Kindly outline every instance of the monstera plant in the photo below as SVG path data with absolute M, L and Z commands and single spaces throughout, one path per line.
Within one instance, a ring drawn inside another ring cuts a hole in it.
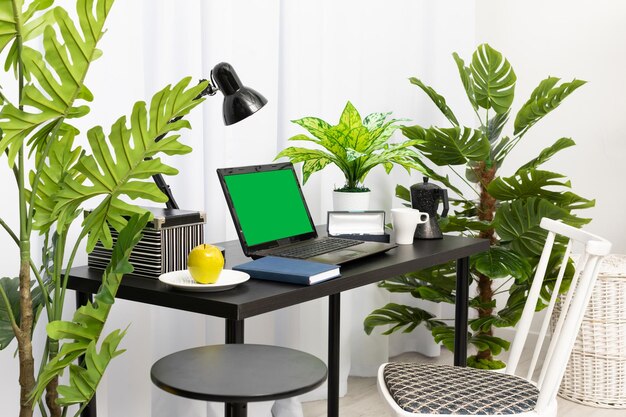
M 53 0 L 0 1 L 0 48 L 6 58 L 1 84 L 3 91 L 16 91 L 15 96 L 2 96 L 0 151 L 10 169 L 18 190 L 14 207 L 19 216 L 19 229 L 13 229 L 4 219 L 0 219 L 6 238 L 13 240 L 20 251 L 14 264 L 15 276 L 0 279 L 0 348 L 11 354 L 10 344 L 15 338 L 19 363 L 20 417 L 31 416 L 37 406 L 43 416 L 65 416 L 70 405 L 87 403 L 94 393 L 109 362 L 123 351 L 118 347 L 125 331 L 115 330 L 104 336 L 103 329 L 122 276 L 133 270 L 127 259 L 151 214 L 131 204 L 127 200 L 140 198 L 162 203 L 167 199 L 151 181 L 152 174 L 177 174 L 176 169 L 163 163 L 158 156 L 189 153 L 192 149 L 180 143 L 175 132 L 190 125 L 181 118 L 202 101 L 197 99 L 205 84 L 189 87 L 190 78 L 156 92 L 149 105 L 137 101 L 128 119 L 122 115 L 105 134 L 103 127 L 95 126 L 83 134 L 75 127 L 74 120 L 88 114 L 93 95 L 84 81 L 90 66 L 102 53 L 97 47 L 105 32 L 104 28 L 113 0 L 78 0 L 76 4 L 76 23 L 63 8 L 53 6 Z M 120 233 L 95 300 L 78 310 L 70 320 L 64 321 L 62 315 L 69 270 L 82 241 L 91 251 L 98 240 L 110 249 L 112 245 L 110 226 Z M 42 318 L 47 321 L 47 338 L 33 341 L 35 323 Z M 73 223 L 80 223 L 78 237 L 72 240 L 67 233 Z M 43 357 L 35 362 L 33 347 L 42 344 Z M 65 370 L 68 385 L 59 385 L 59 377 Z M 42 264 L 35 263 L 33 254 L 42 251 Z M 85 135 L 84 148 L 75 144 L 75 139 Z M 89 204 L 92 209 L 85 215 L 82 208 Z M 7 89 L 8 84 L 15 82 L 16 89 Z M 42 240 L 43 249 L 32 243 Z M 3 207 L 10 207 L 10 201 L 5 201 Z M 82 354 L 85 360 L 75 362 Z
M 525 136 L 532 127 L 561 104 L 564 99 L 586 82 L 578 80 L 563 82 L 554 77 L 549 77 L 539 83 L 514 117 L 512 132 L 505 129 L 510 116 L 517 76 L 508 60 L 486 43 L 476 49 L 468 66 L 455 52 L 453 56 L 458 68 L 462 84 L 479 123 L 477 129 L 462 125 L 442 96 L 419 79 L 411 78 L 411 83 L 419 87 L 433 102 L 451 124 L 445 127 L 408 126 L 402 131 L 410 140 L 417 141 L 416 149 L 435 166 L 450 168 L 469 191 L 463 193 L 446 177 L 438 177 L 440 181 L 456 193 L 454 215 L 439 220 L 443 231 L 487 239 L 492 243 L 489 251 L 471 257 L 470 271 L 478 293 L 470 300 L 470 305 L 478 313 L 470 321 L 471 334 L 469 340 L 478 353 L 467 360 L 470 367 L 499 368 L 505 365 L 494 357 L 510 347 L 508 341 L 494 335 L 493 328 L 512 327 L 518 322 L 546 235 L 539 226 L 541 218 L 548 217 L 579 227 L 590 220 L 576 216 L 573 211 L 594 206 L 595 202 L 581 197 L 570 191 L 571 184 L 563 175 L 542 168 L 557 153 L 575 144 L 571 138 L 560 138 L 539 152 L 536 157 L 516 168 L 512 168 L 504 162 L 517 145 L 533 146 Z M 391 325 L 386 334 L 402 329 L 408 333 L 421 323 L 430 329 L 435 340 L 453 350 L 453 328 L 446 321 L 416 307 L 391 303 L 369 314 L 364 323 L 367 334 L 377 326 Z M 453 263 L 405 275 L 380 283 L 388 291 L 409 293 L 417 298 L 437 302 L 454 303 L 455 269 Z M 553 269 L 552 277 L 545 280 L 542 293 L 543 300 L 549 299 L 556 273 Z M 397 186 L 396 195 L 407 202 L 410 198 L 407 187 Z M 571 278 L 572 268 L 570 264 L 566 276 Z M 541 301 L 536 309 L 540 309 L 545 305 Z M 499 307 L 496 299 L 504 299 Z

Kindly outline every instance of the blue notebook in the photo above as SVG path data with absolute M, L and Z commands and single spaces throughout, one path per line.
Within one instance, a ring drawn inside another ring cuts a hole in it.
M 248 273 L 252 278 L 286 282 L 291 283 L 305 285 L 311 285 L 340 275 L 340 269 L 338 265 L 328 264 L 298 259 L 268 256 L 235 266 L 231 269 Z

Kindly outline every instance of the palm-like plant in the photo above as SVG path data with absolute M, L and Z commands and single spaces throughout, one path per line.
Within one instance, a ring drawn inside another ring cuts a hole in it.
M 93 395 L 110 360 L 122 352 L 117 348 L 125 332 L 116 330 L 105 336 L 102 331 L 123 274 L 132 272 L 128 257 L 150 215 L 142 209 L 121 200 L 141 198 L 163 203 L 166 198 L 149 178 L 156 174 L 176 174 L 176 169 L 163 163 L 158 156 L 189 153 L 191 149 L 178 141 L 179 135 L 171 133 L 190 126 L 180 119 L 203 100 L 196 100 L 205 85 L 189 87 L 190 78 L 157 92 L 148 106 L 142 101 L 134 105 L 130 118 L 120 117 L 106 135 L 100 125 L 88 130 L 86 135 L 89 146 L 84 149 L 74 145 L 74 140 L 80 133 L 71 120 L 87 115 L 93 96 L 84 81 L 91 64 L 102 54 L 97 45 L 104 33 L 104 26 L 113 0 L 77 0 L 78 27 L 62 7 L 52 7 L 52 0 L 33 0 L 26 6 L 22 0 L 0 1 L 0 50 L 7 51 L 6 70 L 13 68 L 2 81 L 3 86 L 14 73 L 19 93 L 14 99 L 2 96 L 0 153 L 4 154 L 18 187 L 19 231 L 14 231 L 0 218 L 0 224 L 19 247 L 18 277 L 0 278 L 0 349 L 6 348 L 15 337 L 19 359 L 20 417 L 30 416 L 38 404 L 43 415 L 60 416 L 68 412 L 65 408 L 73 404 L 86 404 Z M 109 226 L 121 231 L 110 263 L 103 276 L 103 283 L 93 302 L 78 310 L 70 322 L 62 320 L 68 273 L 81 242 L 86 240 L 89 252 L 99 240 L 107 247 L 113 245 Z M 40 370 L 36 370 L 33 355 L 33 327 L 43 311 L 49 323 Z M 76 241 L 69 242 L 68 229 L 81 215 L 85 203 L 94 199 L 95 208 L 82 220 L 82 228 Z M 36 265 L 31 258 L 31 235 L 40 233 L 45 243 L 42 265 Z M 65 370 L 69 370 L 69 386 L 58 386 L 58 377 Z M 43 54 L 27 45 L 31 41 L 43 43 Z M 82 354 L 85 360 L 79 365 L 73 362 Z M 28 158 L 34 168 L 28 172 Z
M 394 132 L 400 127 L 398 119 L 387 119 L 392 113 L 373 113 L 362 119 L 355 107 L 348 101 L 343 111 L 338 124 L 334 126 L 318 118 L 308 117 L 292 121 L 307 130 L 313 137 L 301 134 L 289 138 L 290 141 L 306 141 L 314 143 L 323 149 L 314 149 L 298 147 L 289 147 L 281 151 L 276 158 L 287 157 L 293 163 L 303 162 L 303 184 L 307 181 L 311 174 L 320 170 L 330 164 L 336 165 L 345 175 L 345 184 L 339 191 L 368 191 L 363 182 L 370 170 L 379 165 L 383 165 L 388 174 L 395 164 L 402 166 L 408 171 L 412 168 L 421 171 L 425 170 L 419 163 L 416 152 L 411 148 L 417 141 L 408 140 L 401 143 L 391 144 L 387 142 Z
M 516 76 L 508 60 L 488 45 L 482 44 L 474 53 L 469 67 L 455 52 L 454 56 L 464 89 L 480 123 L 477 129 L 461 125 L 442 96 L 417 78 L 409 79 L 429 96 L 450 123 L 450 127 L 430 127 L 412 126 L 403 128 L 403 133 L 410 139 L 418 142 L 416 148 L 435 165 L 450 167 L 473 191 L 474 195 L 466 196 L 446 178 L 439 178 L 445 185 L 456 192 L 458 197 L 453 202 L 457 208 L 453 216 L 440 220 L 442 231 L 489 239 L 491 246 L 490 251 L 471 257 L 471 274 L 478 290 L 469 305 L 478 311 L 477 318 L 470 320 L 472 334 L 469 340 L 477 349 L 477 355 L 469 359 L 468 364 L 478 367 L 503 367 L 502 363 L 493 358 L 509 346 L 509 342 L 493 335 L 493 327 L 513 327 L 518 320 L 531 282 L 532 272 L 536 268 L 545 234 L 538 225 L 542 217 L 558 219 L 575 226 L 581 226 L 590 220 L 575 216 L 571 211 L 590 207 L 596 204 L 569 191 L 571 184 L 560 174 L 539 168 L 559 151 L 574 145 L 570 138 L 561 138 L 507 176 L 498 175 L 507 157 L 532 126 L 557 107 L 570 94 L 585 83 L 579 79 L 559 84 L 559 78 L 549 77 L 541 82 L 515 116 L 512 136 L 501 135 L 509 118 L 514 95 Z M 419 324 L 426 324 L 436 340 L 453 350 L 453 328 L 424 310 L 396 304 L 389 304 L 370 314 L 365 321 L 365 329 L 369 334 L 376 326 L 392 324 L 386 334 L 402 329 L 409 332 Z M 445 265 L 383 282 L 381 286 L 392 292 L 407 292 L 418 298 L 439 302 L 454 303 L 454 265 Z M 407 202 L 410 198 L 407 188 L 398 185 L 396 195 Z M 495 296 L 501 293 L 508 293 L 506 304 L 498 310 Z M 547 279 L 541 296 L 546 299 L 551 291 L 553 280 Z M 572 272 L 569 267 L 566 277 Z

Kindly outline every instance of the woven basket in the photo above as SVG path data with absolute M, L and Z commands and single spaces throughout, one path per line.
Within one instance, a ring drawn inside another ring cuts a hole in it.
M 589 305 L 587 309 L 560 387 L 559 395 L 572 401 L 595 407 L 610 408 L 626 408 L 626 255 L 610 255 L 604 259 Z

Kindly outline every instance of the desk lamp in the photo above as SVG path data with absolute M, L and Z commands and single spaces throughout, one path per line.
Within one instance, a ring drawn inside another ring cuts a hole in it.
M 251 88 L 244 86 L 233 68 L 230 64 L 223 62 L 216 65 L 211 72 L 209 84 L 196 99 L 200 98 L 207 95 L 212 96 L 216 94 L 219 89 L 224 94 L 223 109 L 223 117 L 225 125 L 229 126 L 238 122 L 253 114 L 263 107 L 267 102 L 266 98 L 255 90 Z M 168 198 L 166 205 L 167 209 L 178 209 L 179 207 L 174 199 L 170 188 L 161 174 L 153 175 L 153 179 L 158 187 Z M 166 134 L 155 138 L 157 142 L 164 138 Z M 175 122 L 181 118 L 175 118 L 169 122 Z

